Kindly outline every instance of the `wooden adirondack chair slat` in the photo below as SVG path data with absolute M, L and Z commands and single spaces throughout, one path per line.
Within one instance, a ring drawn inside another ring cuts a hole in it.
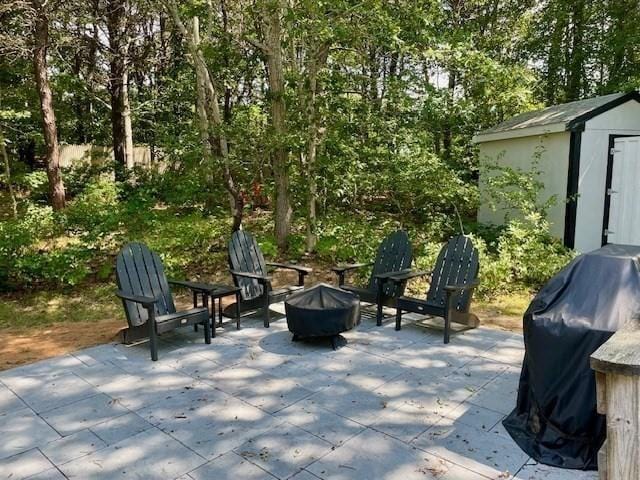
M 442 317 L 445 319 L 445 343 L 448 343 L 449 335 L 449 326 L 452 321 L 472 328 L 478 325 L 479 319 L 469 311 L 473 289 L 479 273 L 479 260 L 478 251 L 473 245 L 472 240 L 468 237 L 461 235 L 452 238 L 443 246 L 437 258 L 425 300 L 408 297 L 402 297 L 398 300 L 396 318 L 396 329 L 400 329 L 402 310 L 406 311 Z M 450 293 L 445 290 L 446 286 L 465 287 L 464 289 Z M 447 303 L 449 298 L 451 303 Z
M 233 234 L 229 246 L 229 261 L 231 269 L 236 271 L 266 275 L 267 273 L 266 263 L 255 238 L 245 231 L 238 231 Z M 260 297 L 263 293 L 264 287 L 256 280 L 237 276 L 236 285 L 242 289 L 241 293 L 243 300 L 251 300 Z
M 379 299 L 379 281 L 377 275 L 409 269 L 413 259 L 412 247 L 407 233 L 401 229 L 385 237 L 379 246 L 367 286 L 363 288 L 356 286 L 343 284 L 344 273 L 340 278 L 341 288 L 351 291 L 359 296 L 361 301 L 375 303 L 377 304 L 376 324 L 382 325 L 382 305 L 394 306 L 397 298 L 403 294 L 406 282 L 398 284 L 392 281 L 383 282 L 382 296 Z
M 295 286 L 288 286 L 274 291 L 269 281 L 261 281 L 232 273 L 234 284 L 240 288 L 240 301 L 238 307 L 243 312 L 261 308 L 265 309 L 264 324 L 265 328 L 269 326 L 269 305 L 283 300 L 291 293 L 303 287 L 304 277 L 308 272 L 299 273 L 299 284 Z M 229 242 L 229 252 L 228 257 L 229 267 L 232 272 L 242 272 L 266 277 L 268 273 L 267 265 L 261 250 L 255 238 L 247 231 L 241 230 L 233 233 Z M 235 309 L 236 304 L 226 306 L 225 313 Z M 280 268 L 296 268 L 291 265 L 279 264 Z
M 153 360 L 157 360 L 157 346 L 156 337 L 158 333 L 166 332 L 183 325 L 191 325 L 203 323 L 205 327 L 205 342 L 210 344 L 210 325 L 208 308 L 202 307 L 195 307 L 187 311 L 177 312 L 173 298 L 160 257 L 143 244 L 134 242 L 126 245 L 116 257 L 116 278 L 129 326 L 139 337 L 141 328 L 144 324 L 148 324 L 146 331 L 150 339 L 151 356 Z M 127 299 L 126 296 L 143 297 L 155 300 L 152 305 L 133 298 Z
M 122 267 L 129 287 L 126 291 L 136 295 L 144 295 L 144 286 L 142 282 L 141 276 L 135 263 L 134 256 L 130 245 L 126 245 L 117 261 L 122 261 Z M 148 318 L 148 313 L 141 305 L 133 302 L 125 301 L 126 308 L 132 315 L 130 323 L 136 326 L 144 324 Z M 124 287 L 120 285 L 121 290 Z

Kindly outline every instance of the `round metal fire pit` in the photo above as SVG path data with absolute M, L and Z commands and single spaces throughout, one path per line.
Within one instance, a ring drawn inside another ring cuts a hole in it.
M 359 300 L 357 296 L 349 292 L 324 284 L 319 284 L 313 287 L 290 296 L 285 302 L 286 317 L 289 330 L 293 335 L 293 340 L 312 337 L 330 337 L 335 350 L 337 337 L 340 333 L 350 330 L 360 323 L 360 317 Z

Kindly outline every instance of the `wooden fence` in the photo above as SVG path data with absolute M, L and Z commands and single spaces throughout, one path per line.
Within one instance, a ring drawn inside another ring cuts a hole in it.
M 114 160 L 113 148 L 109 147 L 85 144 L 83 145 L 62 145 L 60 149 L 60 163 L 61 167 L 66 168 L 86 164 L 98 166 Z M 150 146 L 136 146 L 133 150 L 133 161 L 132 165 L 128 165 L 128 169 L 134 166 L 144 166 L 149 167 L 153 166 L 162 169 L 162 162 L 153 162 L 152 158 Z

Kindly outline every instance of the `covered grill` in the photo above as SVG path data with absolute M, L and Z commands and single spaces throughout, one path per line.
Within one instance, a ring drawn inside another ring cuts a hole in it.
M 521 448 L 539 462 L 564 468 L 597 469 L 597 455 L 606 435 L 604 417 L 596 412 L 596 396 L 595 375 L 589 364 L 590 355 L 640 310 L 640 246 L 608 245 L 598 250 L 578 257 L 549 281 L 532 301 L 524 316 L 524 336 L 526 352 L 520 380 L 517 406 L 503 422 L 506 429 Z

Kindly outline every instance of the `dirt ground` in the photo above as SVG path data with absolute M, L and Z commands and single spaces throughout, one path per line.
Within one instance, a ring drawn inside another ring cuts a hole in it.
M 0 370 L 12 368 L 20 365 L 71 352 L 84 348 L 111 341 L 117 337 L 117 333 L 123 326 L 123 320 L 110 320 L 112 321 L 88 322 L 59 323 L 44 327 L 37 327 L 33 330 L 25 329 L 4 329 L 0 331 L 0 336 L 2 340 L 2 346 L 0 350 Z

